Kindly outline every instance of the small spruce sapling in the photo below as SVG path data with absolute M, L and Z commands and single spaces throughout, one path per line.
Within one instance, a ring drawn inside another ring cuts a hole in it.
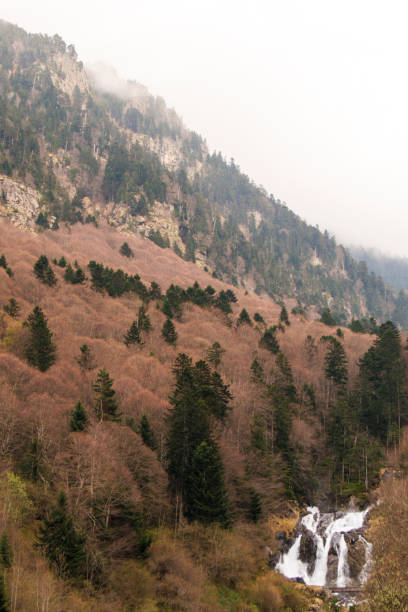
M 80 356 L 76 360 L 82 370 L 89 371 L 95 368 L 96 364 L 95 359 L 92 353 L 90 347 L 86 344 L 80 345 Z
M 162 330 L 162 335 L 165 341 L 169 343 L 174 345 L 176 343 L 178 336 L 173 323 L 169 318 L 167 318 L 163 325 Z
M 128 348 L 130 345 L 137 344 L 142 344 L 142 342 L 138 325 L 136 321 L 133 321 L 129 329 L 126 333 L 124 337 L 124 343 Z
M 74 410 L 71 412 L 70 425 L 70 430 L 74 432 L 83 431 L 86 427 L 89 421 L 87 414 L 81 401 L 78 401 L 75 406 Z
M 126 257 L 131 258 L 133 257 L 133 252 L 131 248 L 129 246 L 127 242 L 125 242 L 121 245 L 120 250 L 120 254 Z
M 19 314 L 20 308 L 20 307 L 15 298 L 10 298 L 8 304 L 3 305 L 3 309 L 10 317 L 14 318 L 17 318 Z
M 252 326 L 252 323 L 249 315 L 246 309 L 244 307 L 241 311 L 237 321 L 237 326 L 239 326 L 245 324 Z

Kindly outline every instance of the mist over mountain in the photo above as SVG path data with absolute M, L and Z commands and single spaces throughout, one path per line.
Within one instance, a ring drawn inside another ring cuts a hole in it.
M 75 612 L 262 612 L 332 610 L 337 586 L 353 588 L 363 611 L 388 612 L 406 596 L 405 573 L 394 585 L 395 561 L 406 570 L 406 520 L 399 510 L 407 479 L 408 374 L 407 334 L 399 328 L 408 326 L 407 299 L 327 233 L 309 225 L 274 196 L 255 184 L 233 161 L 209 150 L 203 137 L 187 129 L 175 111 L 136 82 L 125 82 L 108 66 L 84 67 L 72 45 L 67 46 L 60 36 L 35 35 L 0 20 L 0 525 L 0 610 L 18 612 L 40 609 Z M 369 530 L 366 517 L 375 517 Z
M 407 324 L 395 296 L 385 289 L 384 281 L 358 262 L 327 233 L 305 223 L 278 199 L 253 183 L 233 161 L 226 161 L 220 152 L 210 154 L 203 137 L 186 129 L 174 110 L 168 108 L 162 98 L 149 95 L 144 87 L 136 83 L 124 83 L 110 68 L 89 69 L 89 78 L 72 45 L 67 47 L 61 38 L 28 34 L 15 26 L 1 22 L 2 42 L 0 84 L 3 100 L 1 110 L 2 132 L 0 170 L 6 177 L 3 182 L 4 203 L 0 212 L 20 225 L 36 228 L 56 227 L 60 224 L 104 220 L 122 230 L 142 234 L 165 248 L 171 247 L 183 258 L 205 268 L 215 277 L 276 298 L 297 300 L 300 306 L 319 312 L 330 306 L 338 323 L 370 315 L 382 320 L 390 317 L 403 326 Z M 12 195 L 22 184 L 37 191 L 29 206 L 21 207 Z
M 383 278 L 386 283 L 399 290 L 408 290 L 408 258 L 389 255 L 378 250 L 365 248 L 361 246 L 349 246 L 348 248 L 353 257 L 357 260 L 365 261 L 369 270 Z

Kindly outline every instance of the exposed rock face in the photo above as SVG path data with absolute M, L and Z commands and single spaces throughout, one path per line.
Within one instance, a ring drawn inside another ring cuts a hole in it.
M 350 579 L 356 585 L 360 583 L 359 578 L 366 562 L 366 548 L 361 538 L 359 532 L 352 532 L 345 535 L 348 551 L 348 560 Z
M 0 216 L 8 218 L 12 223 L 21 228 L 30 230 L 34 230 L 36 220 L 40 211 L 40 196 L 39 192 L 6 176 L 0 175 Z
M 303 562 L 307 564 L 309 573 L 312 573 L 315 563 L 316 556 L 317 546 L 315 539 L 312 533 L 306 530 L 301 540 L 299 551 L 299 557 Z

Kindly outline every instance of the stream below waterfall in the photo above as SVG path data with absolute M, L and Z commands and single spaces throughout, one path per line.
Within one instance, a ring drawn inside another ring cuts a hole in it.
M 275 568 L 287 577 L 293 579 L 301 579 L 305 584 L 326 587 L 333 589 L 337 588 L 358 587 L 366 581 L 370 570 L 372 545 L 364 537 L 364 532 L 367 526 L 367 517 L 370 507 L 363 511 L 355 511 L 323 513 L 316 507 L 309 507 L 306 514 L 301 520 L 298 527 L 296 536 L 293 541 L 287 543 Z

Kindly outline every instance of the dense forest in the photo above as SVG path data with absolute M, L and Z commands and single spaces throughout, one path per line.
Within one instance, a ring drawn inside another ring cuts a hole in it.
M 67 46 L 61 38 L 28 34 L 15 26 L 0 22 L 0 173 L 34 187 L 39 191 L 41 208 L 36 218 L 37 229 L 58 228 L 61 223 L 97 223 L 102 217 L 126 230 L 143 232 L 161 247 L 173 247 L 178 255 L 208 268 L 214 277 L 278 298 L 296 298 L 301 306 L 322 310 L 329 306 L 339 325 L 362 316 L 373 316 L 382 321 L 389 319 L 406 328 L 407 298 L 403 292 L 397 296 L 363 262 L 359 263 L 327 233 L 305 223 L 279 200 L 251 182 L 233 161 L 227 162 L 219 152 L 210 154 L 201 136 L 186 130 L 174 111 L 168 109 L 162 99 L 145 94 L 135 99 L 122 98 L 96 88 L 94 80 L 89 81 L 72 45 Z M 160 203 L 169 207 L 173 233 L 168 232 L 169 223 L 156 224 L 155 215 Z M 8 192 L 3 189 L 3 205 L 7 210 Z M 167 152 L 177 159 L 169 165 Z M 13 216 L 13 202 L 6 215 Z

